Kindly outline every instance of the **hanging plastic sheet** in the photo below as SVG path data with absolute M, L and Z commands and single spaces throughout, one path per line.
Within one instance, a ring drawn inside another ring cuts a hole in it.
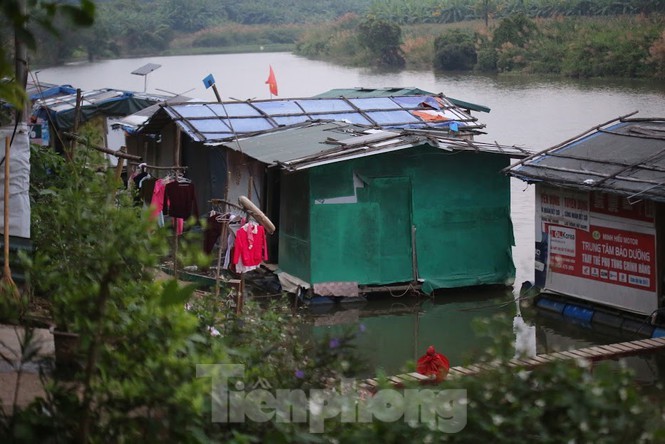
M 20 123 L 15 129 L 13 124 L 0 128 L 2 157 L 0 159 L 4 159 L 5 153 L 5 142 L 7 137 L 13 140 L 10 151 L 10 188 L 9 208 L 10 212 L 9 221 L 9 232 L 11 236 L 30 238 L 30 215 L 31 211 L 29 195 L 30 175 L 30 152 L 28 126 L 24 123 Z M 4 207 L 4 198 L 0 192 L 0 208 Z M 1 177 L 4 181 L 4 169 L 0 169 Z

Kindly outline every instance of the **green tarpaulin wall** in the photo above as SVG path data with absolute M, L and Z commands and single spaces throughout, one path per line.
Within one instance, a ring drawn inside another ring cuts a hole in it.
M 435 289 L 491 284 L 512 284 L 515 273 L 511 250 L 514 241 L 510 212 L 510 179 L 499 172 L 510 163 L 508 157 L 489 153 L 449 152 L 426 146 L 329 164 L 290 174 L 286 173 L 282 180 L 279 261 L 281 269 L 312 284 L 324 282 L 357 282 L 362 285 L 392 284 L 413 281 L 414 243 L 418 277 L 423 279 L 423 290 L 429 293 Z

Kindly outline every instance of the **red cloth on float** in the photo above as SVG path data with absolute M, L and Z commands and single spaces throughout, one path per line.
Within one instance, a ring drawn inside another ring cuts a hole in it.
M 417 364 L 416 371 L 421 374 L 426 376 L 435 375 L 435 381 L 440 382 L 444 380 L 448 373 L 450 366 L 448 358 L 444 355 L 437 352 L 433 346 L 429 346 L 425 355 L 424 355 L 418 359 Z

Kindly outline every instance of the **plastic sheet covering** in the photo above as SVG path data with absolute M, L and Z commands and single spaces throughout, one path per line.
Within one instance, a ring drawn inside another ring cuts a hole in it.
M 416 371 L 420 374 L 427 376 L 434 376 L 436 382 L 440 382 L 444 380 L 449 372 L 450 366 L 449 359 L 444 355 L 437 352 L 433 346 L 429 346 L 426 353 L 418 359 Z
M 278 277 L 280 283 L 283 290 L 290 293 L 296 293 L 300 288 L 309 289 L 310 285 L 306 282 L 300 279 L 281 270 L 277 270 L 276 273 Z
M 19 237 L 30 238 L 30 202 L 29 195 L 30 173 L 30 151 L 28 129 L 27 124 L 23 123 L 18 125 L 10 151 L 10 168 L 9 231 L 10 235 Z M 5 158 L 6 137 L 11 138 L 14 131 L 14 125 L 0 127 L 1 138 L 0 145 L 1 160 Z M 4 209 L 4 162 L 0 172 L 3 193 L 0 193 L 0 208 Z M 4 234 L 4 218 L 0 218 L 0 225 Z

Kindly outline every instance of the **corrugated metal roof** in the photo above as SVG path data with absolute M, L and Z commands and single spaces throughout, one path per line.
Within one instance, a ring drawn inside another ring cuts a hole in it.
M 600 125 L 575 138 L 533 155 L 507 169 L 507 173 L 528 182 L 544 182 L 577 189 L 601 191 L 623 195 L 631 199 L 646 199 L 665 201 L 665 118 L 632 119 L 625 116 Z
M 76 94 L 76 89 L 70 85 L 58 85 L 47 83 L 40 83 L 28 82 L 26 88 L 26 92 L 28 95 L 30 100 L 34 102 L 39 99 L 43 99 L 72 94 Z
M 201 99 L 195 99 L 182 95 L 177 95 L 160 102 L 145 108 L 135 113 L 120 119 L 117 125 L 127 132 L 132 133 L 158 111 L 163 104 L 172 103 L 179 103 L 193 101 L 199 102 Z
M 344 88 L 334 89 L 315 96 L 321 98 L 344 97 L 350 98 L 367 97 L 382 97 L 401 96 L 424 95 L 435 95 L 434 93 L 413 87 L 396 87 L 374 88 L 366 88 L 360 87 L 358 88 Z M 491 109 L 485 106 L 461 100 L 446 96 L 447 99 L 455 105 L 461 108 L 473 111 L 490 113 Z
M 384 130 L 370 129 L 337 121 L 310 122 L 285 129 L 238 140 L 225 142 L 224 146 L 240 151 L 246 155 L 269 165 L 277 165 L 289 170 L 300 170 L 328 163 L 343 161 L 353 158 L 373 155 L 420 146 L 426 144 L 448 151 L 468 151 L 494 153 L 520 158 L 528 156 L 528 152 L 520 148 L 489 143 L 477 142 L 450 137 L 441 137 L 441 131 L 423 130 Z
M 165 96 L 105 88 L 106 89 L 85 90 L 81 92 L 82 100 L 82 106 L 94 106 L 114 100 L 129 97 L 155 102 L 159 102 L 168 99 Z M 64 112 L 73 110 L 76 106 L 76 90 L 70 94 L 60 96 L 37 100 L 34 105 L 34 109 L 43 108 L 48 109 L 52 112 Z
M 80 122 L 84 122 L 97 115 L 103 115 L 115 117 L 129 115 L 156 103 L 166 100 L 169 97 L 158 95 L 111 89 L 97 89 L 81 91 L 81 97 Z M 69 129 L 73 128 L 76 106 L 77 94 L 75 93 L 37 100 L 33 103 L 32 115 L 49 120 L 57 129 Z
M 173 121 L 188 135 L 195 141 L 211 145 L 215 145 L 239 135 L 256 134 L 284 127 L 316 120 L 336 120 L 368 127 L 383 128 L 426 128 L 448 130 L 454 122 L 459 132 L 477 134 L 484 125 L 478 123 L 477 119 L 453 104 L 446 97 L 436 96 L 400 96 L 395 97 L 339 98 L 309 98 L 217 103 L 194 103 L 166 105 L 143 125 L 137 132 L 156 134 L 168 122 Z

